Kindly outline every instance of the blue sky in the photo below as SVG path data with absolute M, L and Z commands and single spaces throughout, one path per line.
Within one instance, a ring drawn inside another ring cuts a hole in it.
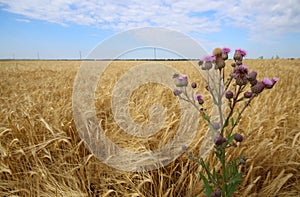
M 284 58 L 291 57 L 300 57 L 300 0 L 245 0 L 241 1 L 233 0 L 222 1 L 216 0 L 191 0 L 187 1 L 167 0 L 140 1 L 134 0 L 127 1 L 121 0 L 117 1 L 77 0 L 0 0 L 0 59 L 25 58 L 37 59 L 38 55 L 42 59 L 65 59 L 85 57 L 98 45 L 109 38 L 127 30 L 142 27 L 161 27 L 179 31 L 197 41 L 209 53 L 214 47 L 228 47 L 232 49 L 241 48 L 247 50 L 247 58 L 255 58 L 262 56 L 269 58 L 277 55 Z M 157 50 L 157 57 L 168 57 L 167 53 Z M 153 58 L 153 53 L 144 53 L 145 57 Z M 125 45 L 129 42 L 125 40 L 118 44 Z M 141 51 L 131 56 L 140 55 Z

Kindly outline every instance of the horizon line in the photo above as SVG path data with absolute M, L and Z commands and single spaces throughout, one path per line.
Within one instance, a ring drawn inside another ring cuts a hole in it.
M 0 58 L 0 61 L 193 61 L 202 60 L 198 58 L 191 58 L 187 59 L 179 58 L 158 58 L 154 59 L 148 58 L 132 58 L 116 59 L 102 58 L 104 59 L 97 58 L 93 59 L 93 58 L 86 59 L 70 58 L 59 58 L 55 59 L 49 58 L 38 59 L 28 58 L 8 59 L 10 58 Z M 245 60 L 264 60 L 281 59 L 292 60 L 296 59 L 300 59 L 300 57 L 295 58 L 293 57 L 289 58 L 262 58 L 264 59 L 256 58 L 245 58 Z M 227 60 L 231 60 L 233 59 L 229 59 Z

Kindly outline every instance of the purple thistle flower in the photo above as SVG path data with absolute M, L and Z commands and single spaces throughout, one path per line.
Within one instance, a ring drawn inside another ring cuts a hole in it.
M 266 86 L 264 87 L 269 89 L 273 87 L 273 83 L 270 79 L 265 77 L 262 82 L 262 83 Z
M 236 78 L 242 78 L 247 77 L 248 73 L 248 71 L 249 71 L 247 66 L 243 65 L 239 65 L 241 66 L 236 67 L 233 72 L 234 72 Z
M 217 57 L 213 56 L 209 55 L 211 56 L 205 56 L 203 57 L 203 61 L 210 61 L 211 62 L 216 60 L 216 58 Z
M 248 71 L 249 73 L 248 67 L 244 66 L 246 65 L 241 65 L 239 66 L 234 68 L 233 75 L 236 80 L 237 85 L 246 85 L 248 81 L 247 79 Z
M 204 98 L 203 97 L 201 94 L 197 94 L 195 97 L 195 99 L 198 101 Z
M 242 61 L 243 57 L 246 56 L 246 51 L 241 49 L 236 49 L 234 55 L 234 60 L 239 61 L 237 60 Z
M 223 53 L 227 53 L 227 54 L 231 51 L 230 48 L 224 47 L 222 50 Z
M 262 82 L 264 82 L 262 83 L 266 86 L 271 86 L 273 83 L 270 79 L 265 77 Z
M 241 49 L 236 49 L 236 52 L 241 53 L 239 54 L 243 57 L 247 56 L 245 55 L 247 54 L 245 50 Z
M 212 68 L 212 64 L 216 59 L 216 57 L 214 56 L 206 56 L 204 57 L 203 58 L 204 64 L 202 64 L 202 70 L 210 70 Z
M 276 77 L 273 77 L 272 81 L 273 83 L 273 85 L 280 79 Z
M 228 54 L 230 51 L 230 49 L 225 47 L 225 48 L 222 49 L 222 58 L 223 60 L 227 60 L 228 58 Z
M 265 85 L 265 88 L 270 89 L 274 86 L 274 85 L 279 79 L 276 77 L 275 77 L 271 80 L 268 78 L 263 78 L 265 79 L 261 82 Z
M 197 94 L 195 97 L 195 98 L 198 102 L 201 106 L 204 102 L 203 97 L 201 94 Z

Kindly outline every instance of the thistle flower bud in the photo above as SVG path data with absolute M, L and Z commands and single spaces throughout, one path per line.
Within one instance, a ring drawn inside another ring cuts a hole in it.
M 235 61 L 241 61 L 242 59 L 242 57 L 239 51 L 236 50 L 234 54 L 234 57 L 233 57 Z
M 173 75 L 173 79 L 175 79 L 179 77 L 180 75 L 178 73 L 174 73 Z
M 238 60 L 236 62 L 237 67 L 238 66 L 239 66 L 243 64 L 242 61 Z
M 233 92 L 229 90 L 225 93 L 225 97 L 228 99 L 234 98 L 233 97 Z
M 210 70 L 212 67 L 212 62 L 208 61 L 206 61 L 202 67 L 202 70 Z
M 198 63 L 199 66 L 202 66 L 203 64 L 203 60 L 200 60 Z
M 257 72 L 256 71 L 252 71 L 248 74 L 247 78 L 250 82 L 253 81 L 255 81 L 257 76 Z
M 198 100 L 198 103 L 201 105 L 205 104 L 204 103 L 204 101 L 205 100 L 202 99 Z
M 210 196 L 213 197 L 221 197 L 222 193 L 221 190 L 218 189 L 212 193 L 211 194 Z
M 237 147 L 237 145 L 234 141 L 233 143 L 232 141 L 231 146 L 236 147 Z
M 219 69 L 220 70 L 225 67 L 225 61 L 221 58 L 217 58 L 216 61 L 216 69 Z
M 178 87 L 186 87 L 188 84 L 188 80 L 187 75 L 182 75 L 182 76 L 175 78 L 175 85 Z
M 215 191 L 215 193 L 216 197 L 221 197 L 221 191 L 219 189 Z
M 247 158 L 243 157 L 240 159 L 240 164 L 243 165 L 245 165 L 247 160 Z
M 195 97 L 195 98 L 198 102 L 201 106 L 204 102 L 203 97 L 201 94 L 197 94 Z
M 211 197 L 221 197 L 221 191 L 219 189 L 211 193 Z
M 220 123 L 218 122 L 214 122 L 213 124 L 212 122 L 212 127 L 216 130 L 220 129 L 221 127 Z
M 236 78 L 236 84 L 240 86 L 245 85 L 247 84 L 248 80 L 245 78 Z
M 236 62 L 232 62 L 231 65 L 232 67 L 236 67 L 237 66 Z
M 244 95 L 245 98 L 251 98 L 253 95 L 253 93 L 251 92 L 245 92 Z
M 197 83 L 196 82 L 192 82 L 191 85 L 192 88 L 196 88 L 197 87 Z
M 262 82 L 258 82 L 253 86 L 251 88 L 252 93 L 257 94 L 261 93 L 264 89 L 265 87 L 265 86 Z
M 213 51 L 213 55 L 216 56 L 222 56 L 222 49 L 218 48 L 215 48 Z
M 225 60 L 229 59 L 228 58 L 228 53 L 223 53 L 222 55 L 222 59 Z
M 175 89 L 174 88 L 173 93 L 175 96 L 179 96 L 182 92 L 181 90 Z
M 210 91 L 210 88 L 207 84 L 205 88 L 207 91 Z
M 234 136 L 234 139 L 238 142 L 242 142 L 243 140 L 243 136 L 240 134 L 236 133 Z
M 221 136 L 217 136 L 214 138 L 214 142 L 216 146 L 220 146 L 221 145 L 227 141 L 226 138 L 225 138 Z

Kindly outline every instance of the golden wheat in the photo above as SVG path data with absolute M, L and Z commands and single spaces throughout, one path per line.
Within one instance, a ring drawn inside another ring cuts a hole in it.
M 81 63 L 77 61 L 1 61 L 0 66 L 0 158 L 0 196 L 150 196 L 203 196 L 203 186 L 198 173 L 199 168 L 197 164 L 189 160 L 185 154 L 166 166 L 149 172 L 123 172 L 112 168 L 100 162 L 84 145 L 77 132 L 72 115 L 72 95 L 74 79 Z M 300 86 L 300 60 L 245 60 L 245 64 L 259 73 L 258 78 L 278 76 L 280 80 L 273 89 L 264 91 L 252 104 L 246 111 L 237 129 L 245 136 L 244 142 L 231 152 L 232 157 L 242 153 L 249 158 L 244 169 L 244 180 L 235 196 L 300 196 L 300 94 L 298 90 Z M 178 103 L 171 90 L 158 84 L 147 84 L 135 90 L 129 103 L 130 115 L 138 124 L 149 123 L 148 109 L 154 102 L 161 102 L 167 109 L 167 117 L 166 122 L 159 132 L 147 139 L 140 139 L 129 135 L 122 131 L 113 119 L 110 101 L 113 87 L 119 78 L 129 69 L 141 63 L 137 61 L 116 61 L 111 64 L 99 82 L 95 102 L 98 118 L 102 120 L 100 124 L 110 139 L 120 146 L 130 150 L 140 151 L 157 149 L 171 139 L 177 129 L 179 114 Z M 195 81 L 200 85 L 199 90 L 204 91 L 205 86 L 199 72 L 187 62 L 160 62 L 172 66 L 181 72 L 188 74 L 191 80 Z M 189 150 L 196 154 L 207 130 L 199 118 L 200 123 L 197 134 Z M 215 159 L 211 153 L 207 158 L 213 166 L 218 164 Z M 167 73 L 165 77 L 172 77 L 172 73 Z

